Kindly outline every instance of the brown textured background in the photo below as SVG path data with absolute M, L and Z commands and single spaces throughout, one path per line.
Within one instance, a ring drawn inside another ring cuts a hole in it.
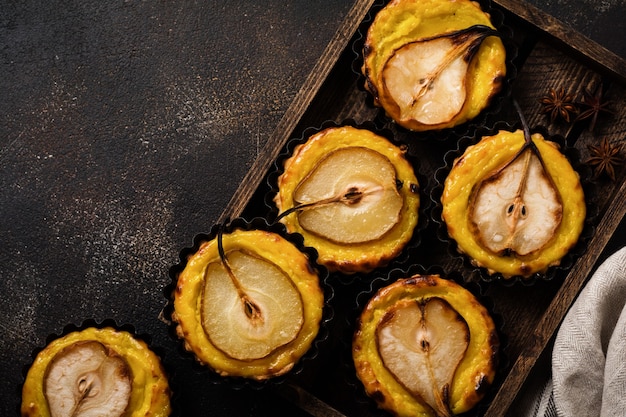
M 66 324 L 110 318 L 135 326 L 139 333 L 150 333 L 154 344 L 165 349 L 167 364 L 187 371 L 165 326 L 157 317 L 165 302 L 162 289 L 168 282 L 168 268 L 177 261 L 178 251 L 189 244 L 196 233 L 207 231 L 227 204 L 258 151 L 284 113 L 351 6 L 351 1 L 324 0 L 291 2 L 275 1 L 79 1 L 3 1 L 0 10 L 0 289 L 2 299 L 0 321 L 0 416 L 16 415 L 23 366 L 29 363 L 33 349 L 43 346 L 49 333 L 60 333 Z M 251 399 L 217 387 L 202 387 L 203 397 L 198 397 L 192 380 L 184 382 L 182 415 L 267 415 L 271 399 Z
M 17 415 L 23 367 L 30 363 L 32 350 L 44 346 L 48 335 L 61 332 L 66 324 L 110 318 L 151 335 L 153 344 L 163 350 L 166 366 L 190 377 L 180 382 L 181 416 L 299 415 L 298 411 L 272 397 L 252 391 L 237 392 L 200 383 L 157 317 L 164 304 L 163 289 L 169 281 L 167 270 L 196 233 L 207 231 L 224 209 L 261 147 L 274 129 L 354 1 L 345 0 L 269 1 L 99 1 L 93 0 L 1 1 L 0 6 L 0 370 L 0 416 Z M 624 2 L 619 0 L 598 3 L 585 0 L 530 1 L 624 57 Z

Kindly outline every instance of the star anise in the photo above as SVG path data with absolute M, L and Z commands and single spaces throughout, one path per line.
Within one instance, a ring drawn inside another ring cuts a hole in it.
M 564 121 L 569 123 L 573 114 L 577 114 L 579 110 L 575 102 L 573 94 L 565 93 L 563 87 L 557 90 L 550 88 L 549 93 L 539 100 L 543 107 L 541 113 L 550 115 L 550 120 L 552 123 L 559 117 L 563 119 Z
M 590 118 L 589 130 L 593 131 L 597 121 L 598 115 L 603 112 L 611 114 L 613 113 L 611 109 L 609 109 L 610 101 L 603 102 L 603 87 L 600 85 L 593 94 L 586 90 L 583 93 L 583 102 L 579 104 L 587 108 L 578 114 L 575 121 L 585 120 Z
M 616 181 L 616 168 L 624 162 L 624 158 L 621 154 L 622 147 L 622 143 L 616 144 L 611 144 L 605 136 L 599 146 L 592 145 L 588 145 L 588 148 L 591 154 L 590 158 L 585 162 L 592 166 L 594 170 L 594 177 L 597 178 L 605 173 L 612 181 Z

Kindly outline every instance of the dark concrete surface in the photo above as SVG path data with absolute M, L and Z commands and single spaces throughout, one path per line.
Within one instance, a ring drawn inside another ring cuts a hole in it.
M 134 326 L 138 333 L 151 334 L 153 344 L 162 348 L 168 368 L 193 375 L 181 384 L 189 388 L 199 384 L 187 360 L 180 360 L 177 344 L 170 338 L 167 327 L 157 317 L 165 302 L 163 290 L 169 281 L 167 271 L 196 233 L 207 231 L 227 204 L 256 155 L 290 103 L 353 2 L 348 0 L 264 1 L 192 1 L 2 0 L 0 4 L 0 339 L 0 416 L 17 415 L 23 368 L 31 362 L 33 350 L 44 346 L 48 335 L 61 332 L 66 324 L 108 319 Z M 531 1 L 625 58 L 624 1 Z M 254 392 L 241 393 L 208 385 L 200 398 L 192 391 L 178 393 L 183 415 L 227 416 L 299 415 L 297 410 Z
M 194 234 L 208 231 L 227 204 L 257 154 L 291 102 L 351 6 L 351 1 L 323 0 L 290 2 L 278 1 L 190 1 L 90 0 L 50 1 L 2 1 L 0 5 L 0 249 L 0 416 L 17 415 L 23 365 L 30 364 L 32 350 L 44 346 L 48 335 L 61 332 L 67 324 L 108 318 L 135 326 L 138 333 L 150 334 L 154 345 L 165 349 L 165 361 L 182 374 L 189 370 L 158 315 L 166 301 L 162 291 L 169 282 L 168 268 L 178 260 L 178 250 L 191 245 Z M 239 396 L 229 390 L 208 386 L 204 398 L 186 398 L 183 391 L 184 415 L 270 415 L 276 407 L 254 393 Z M 184 381 L 183 387 L 202 384 L 193 380 Z

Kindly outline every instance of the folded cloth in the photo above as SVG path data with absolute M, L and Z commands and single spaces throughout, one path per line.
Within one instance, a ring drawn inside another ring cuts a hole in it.
M 586 284 L 566 315 L 556 335 L 551 356 L 551 373 L 541 383 L 534 379 L 534 384 L 520 402 L 524 409 L 511 410 L 512 414 L 537 417 L 591 417 L 596 416 L 607 417 L 626 416 L 626 246 L 613 254 L 603 262 Z
M 552 354 L 552 379 L 554 402 L 558 416 L 626 416 L 626 308 L 626 248 L 622 248 L 603 262 L 585 286 L 565 317 L 557 333 Z

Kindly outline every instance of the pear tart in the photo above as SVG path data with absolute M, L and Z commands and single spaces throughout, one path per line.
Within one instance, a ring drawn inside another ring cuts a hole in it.
M 283 171 L 277 181 L 277 192 L 274 198 L 280 221 L 284 223 L 289 231 L 301 234 L 306 245 L 315 248 L 319 255 L 318 262 L 330 270 L 345 273 L 367 272 L 384 265 L 397 256 L 411 239 L 418 220 L 418 211 L 420 202 L 418 181 L 411 165 L 405 157 L 405 151 L 385 138 L 366 129 L 349 126 L 327 128 L 314 134 L 305 142 L 296 146 L 291 156 L 284 161 Z
M 90 327 L 74 331 L 54 340 L 38 353 L 27 374 L 22 390 L 21 416 L 26 417 L 69 417 L 92 416 L 123 417 L 165 417 L 170 415 L 170 391 L 167 378 L 157 355 L 152 352 L 144 341 L 136 338 L 128 332 L 108 327 L 101 328 Z
M 500 130 L 494 135 L 484 137 L 477 143 L 467 148 L 461 157 L 456 158 L 450 171 L 445 180 L 441 198 L 442 208 L 442 218 L 446 225 L 449 236 L 457 243 L 457 249 L 468 256 L 473 265 L 486 269 L 489 274 L 498 274 L 505 278 L 520 277 L 527 278 L 535 274 L 544 274 L 549 267 L 559 265 L 563 257 L 575 246 L 583 229 L 586 216 L 585 197 L 579 176 L 556 143 L 545 139 L 541 133 L 525 133 L 521 130 L 513 131 Z
M 366 304 L 359 317 L 353 338 L 352 353 L 357 376 L 362 383 L 366 392 L 379 407 L 399 416 L 441 417 L 464 413 L 473 408 L 484 396 L 494 381 L 498 359 L 499 340 L 495 324 L 486 308 L 466 289 L 452 281 L 444 279 L 437 275 L 425 275 L 417 274 L 407 278 L 402 278 L 379 290 Z
M 500 34 L 477 2 L 468 0 L 393 0 L 377 13 L 367 32 L 363 48 L 363 62 L 361 71 L 365 79 L 365 89 L 373 95 L 375 105 L 383 108 L 386 114 L 401 126 L 414 131 L 429 131 L 455 127 L 474 118 L 488 106 L 495 95 L 501 91 L 504 78 L 507 72 L 506 50 Z
M 319 331 L 324 309 L 324 293 L 320 285 L 319 274 L 309 257 L 284 237 L 273 231 L 236 229 L 200 243 L 199 248 L 189 256 L 175 283 L 172 318 L 175 323 L 177 336 L 184 340 L 185 349 L 193 353 L 198 361 L 212 369 L 221 376 L 243 377 L 252 380 L 264 380 L 284 374 L 292 369 L 297 361 L 309 350 Z

